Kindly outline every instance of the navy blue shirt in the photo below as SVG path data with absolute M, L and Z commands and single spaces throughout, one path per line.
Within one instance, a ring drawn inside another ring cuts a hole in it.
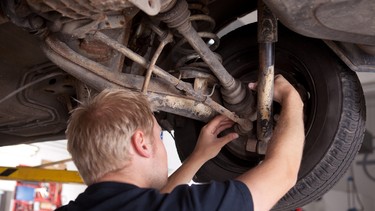
M 244 211 L 248 210 L 253 211 L 253 202 L 250 192 L 245 184 L 239 181 L 233 180 L 223 182 L 212 182 L 207 184 L 191 185 L 181 185 L 176 187 L 171 193 L 165 194 L 160 193 L 157 189 L 141 188 L 130 184 L 114 182 L 107 182 L 97 183 L 90 186 L 73 201 L 71 201 L 68 205 L 58 208 L 57 211 L 69 211 L 88 210 L 92 211 L 115 210 L 146 211 L 156 210 L 161 211 L 213 211 L 215 210 L 226 211 L 230 210 L 235 211 L 239 210 Z

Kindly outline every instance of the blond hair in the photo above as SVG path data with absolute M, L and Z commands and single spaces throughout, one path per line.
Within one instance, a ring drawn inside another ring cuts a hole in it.
M 72 112 L 67 128 L 66 133 L 68 141 L 68 149 L 79 172 L 85 183 L 89 185 L 97 182 L 99 178 L 110 172 L 122 169 L 130 159 L 128 153 L 131 137 L 137 129 L 143 130 L 147 135 L 151 135 L 153 124 L 153 114 L 149 103 L 145 96 L 140 93 L 130 91 L 125 89 L 121 90 L 108 89 L 103 91 L 95 97 L 84 102 Z

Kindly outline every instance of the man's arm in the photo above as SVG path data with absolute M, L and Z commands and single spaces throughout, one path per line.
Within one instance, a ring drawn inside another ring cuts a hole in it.
M 227 134 L 223 137 L 217 138 L 218 134 L 224 130 L 233 126 L 233 122 L 226 117 L 221 115 L 219 115 L 212 120 L 206 125 L 202 129 L 199 136 L 197 143 L 193 152 L 184 162 L 168 179 L 166 186 L 159 191 L 163 193 L 168 193 L 172 191 L 175 187 L 181 184 L 186 184 L 190 182 L 195 174 L 204 163 L 216 156 L 224 145 L 238 137 L 238 134 L 234 133 Z
M 276 203 L 288 190 L 294 186 L 297 180 L 297 176 L 301 161 L 305 135 L 304 133 L 303 112 L 303 103 L 298 93 L 290 83 L 280 75 L 275 78 L 274 95 L 274 99 L 281 104 L 282 108 L 280 116 L 267 150 L 265 158 L 262 163 L 237 178 L 239 180 L 245 183 L 248 187 L 252 194 L 255 211 L 261 211 L 270 210 Z

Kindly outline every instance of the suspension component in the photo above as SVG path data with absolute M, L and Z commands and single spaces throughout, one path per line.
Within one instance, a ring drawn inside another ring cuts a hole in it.
M 180 34 L 183 35 L 188 42 L 208 65 L 213 73 L 215 74 L 221 83 L 224 89 L 232 91 L 237 89 L 240 85 L 225 69 L 212 52 L 196 31 L 192 26 L 189 19 L 190 13 L 187 2 L 183 0 L 178 0 L 174 6 L 168 11 L 164 13 L 159 14 L 157 17 L 166 22 L 169 27 L 177 29 Z M 245 95 L 245 92 L 241 92 L 241 95 Z M 233 102 L 234 104 L 239 102 Z M 227 100 L 230 101 L 230 99 Z
M 192 96 L 196 100 L 204 103 L 209 106 L 217 112 L 226 116 L 230 119 L 237 123 L 242 129 L 249 131 L 251 130 L 251 125 L 249 120 L 238 116 L 231 111 L 225 108 L 213 100 L 208 96 L 203 95 L 197 92 L 192 88 L 190 84 L 182 82 L 182 81 L 155 65 L 153 72 L 158 76 L 162 78 L 168 82 L 168 83 L 172 84 L 177 88 L 186 92 Z M 99 40 L 118 51 L 139 64 L 145 67 L 149 67 L 149 62 L 142 57 L 135 53 L 125 46 L 111 39 L 104 34 L 100 32 L 97 33 L 92 36 Z
M 196 30 L 198 34 L 201 38 L 206 40 L 209 47 L 213 52 L 218 48 L 220 41 L 219 37 L 216 34 L 212 32 L 216 26 L 215 20 L 208 15 L 208 8 L 202 4 L 195 3 L 193 4 L 188 4 L 189 8 L 195 12 L 188 18 Z M 187 41 L 184 37 L 178 41 L 172 51 L 175 54 L 181 54 L 182 58 L 181 56 L 176 63 L 176 68 L 185 67 L 192 67 L 192 69 L 197 70 L 198 68 L 202 68 L 207 69 L 208 67 L 206 63 L 196 61 L 201 58 L 199 54 L 190 46 L 186 45 Z M 221 55 L 215 54 L 219 60 L 221 63 Z M 203 24 L 205 27 L 201 29 L 200 24 Z
M 179 72 L 179 76 L 182 80 L 187 79 L 194 79 L 194 88 L 196 91 L 210 96 L 214 94 L 215 88 L 218 82 L 215 76 L 209 71 L 209 67 L 206 63 L 202 61 L 200 56 L 191 46 L 187 45 L 187 41 L 183 36 L 175 45 L 172 51 L 172 55 L 178 58 L 175 65 L 175 69 Z M 207 6 L 202 3 L 189 3 L 188 8 L 192 10 L 192 14 L 189 18 L 192 24 L 197 31 L 199 36 L 204 39 L 211 50 L 214 51 L 218 48 L 220 40 L 216 34 L 212 32 L 216 26 L 215 20 L 208 15 L 208 10 Z M 222 62 L 221 55 L 214 53 L 220 62 Z M 200 27 L 202 25 L 205 27 Z M 177 35 L 175 36 L 182 37 Z
M 202 39 L 197 32 L 192 26 L 190 19 L 190 13 L 187 2 L 184 0 L 178 0 L 172 8 L 166 12 L 159 14 L 157 17 L 166 23 L 171 28 L 175 28 L 187 41 L 199 55 L 202 60 L 207 64 L 210 69 L 218 79 L 222 87 L 221 92 L 227 107 L 232 107 L 231 110 L 234 111 L 244 117 L 249 118 L 253 114 L 255 109 L 253 108 L 254 102 L 251 92 L 239 81 L 234 79 L 227 71 L 215 55 Z M 252 127 L 250 123 L 246 128 L 240 127 L 240 132 L 246 133 L 251 131 Z
M 43 45 L 43 49 L 49 59 L 57 65 L 77 78 L 90 82 L 89 86 L 100 90 L 111 87 L 116 88 L 125 87 L 129 89 L 139 90 L 142 88 L 138 85 L 142 83 L 142 77 L 139 77 L 129 74 L 120 73 L 111 71 L 106 67 L 98 63 L 88 59 L 80 55 L 71 49 L 65 44 L 60 41 L 53 35 L 48 35 L 45 40 L 45 45 Z M 209 97 L 196 92 L 189 83 L 186 83 L 173 76 L 159 67 L 155 65 L 152 72 L 159 77 L 159 80 L 162 79 L 158 84 L 149 83 L 153 90 L 160 90 L 159 94 L 165 93 L 176 97 L 182 99 L 183 97 L 179 95 L 178 90 L 182 90 L 190 95 L 191 102 L 196 102 L 194 112 L 203 109 L 207 118 L 212 115 L 211 109 L 226 116 L 243 127 L 250 125 L 250 122 L 246 119 L 241 118 L 229 110 L 214 101 Z M 146 59 L 135 53 L 125 46 L 116 41 L 111 39 L 101 32 L 96 33 L 91 37 L 99 40 L 146 68 L 148 68 L 150 64 Z M 168 105 L 160 105 L 161 107 L 165 106 L 169 106 L 172 108 L 178 108 L 179 104 L 174 103 L 175 101 L 171 101 Z M 196 115 L 191 113 L 190 118 L 196 117 L 200 118 L 200 111 Z M 178 89 L 167 89 L 171 84 Z M 158 91 L 152 94 L 155 96 Z M 165 97 L 160 98 L 165 100 Z M 199 104 L 204 103 L 205 105 Z
M 258 31 L 259 53 L 259 65 L 258 86 L 257 125 L 257 139 L 258 137 L 257 152 L 260 154 L 265 154 L 269 140 L 271 139 L 273 127 L 272 120 L 273 89 L 274 81 L 274 71 L 275 43 L 277 40 L 277 19 L 263 2 L 262 0 L 258 0 Z
M 164 37 L 161 37 L 161 40 L 159 45 L 151 60 L 150 64 L 147 70 L 146 75 L 142 88 L 142 92 L 146 94 L 147 92 L 148 84 L 149 84 L 153 69 L 154 69 L 156 62 L 160 55 L 164 47 L 169 43 L 173 41 L 173 37 L 171 33 L 167 33 Z

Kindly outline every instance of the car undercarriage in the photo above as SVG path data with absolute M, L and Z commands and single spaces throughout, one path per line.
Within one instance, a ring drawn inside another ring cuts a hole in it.
M 181 159 L 185 159 L 192 151 L 201 127 L 217 114 L 223 114 L 237 123 L 233 130 L 241 134 L 240 138 L 227 145 L 218 156 L 206 164 L 196 175 L 196 181 L 221 180 L 232 178 L 257 165 L 262 160 L 280 109 L 277 103 L 272 102 L 273 76 L 280 73 L 298 90 L 305 104 L 304 113 L 306 140 L 304 155 L 297 185 L 275 206 L 274 210 L 290 210 L 320 197 L 337 181 L 350 165 L 362 142 L 365 122 L 365 104 L 361 85 L 354 71 L 375 71 L 375 4 L 370 0 L 357 2 L 336 0 L 319 2 L 290 0 L 281 2 L 274 0 L 267 1 L 183 0 L 117 0 L 113 1 L 85 0 L 68 0 L 64 1 L 46 0 L 3 0 L 0 4 L 0 79 L 2 86 L 0 90 L 0 146 L 64 139 L 69 112 L 92 93 L 108 88 L 130 89 L 144 93 L 158 112 L 155 114 L 161 126 L 168 131 L 174 130 L 176 145 Z M 241 27 L 219 38 L 217 33 L 237 18 L 254 11 L 258 11 L 258 22 Z M 258 93 L 248 89 L 247 83 L 258 81 Z

